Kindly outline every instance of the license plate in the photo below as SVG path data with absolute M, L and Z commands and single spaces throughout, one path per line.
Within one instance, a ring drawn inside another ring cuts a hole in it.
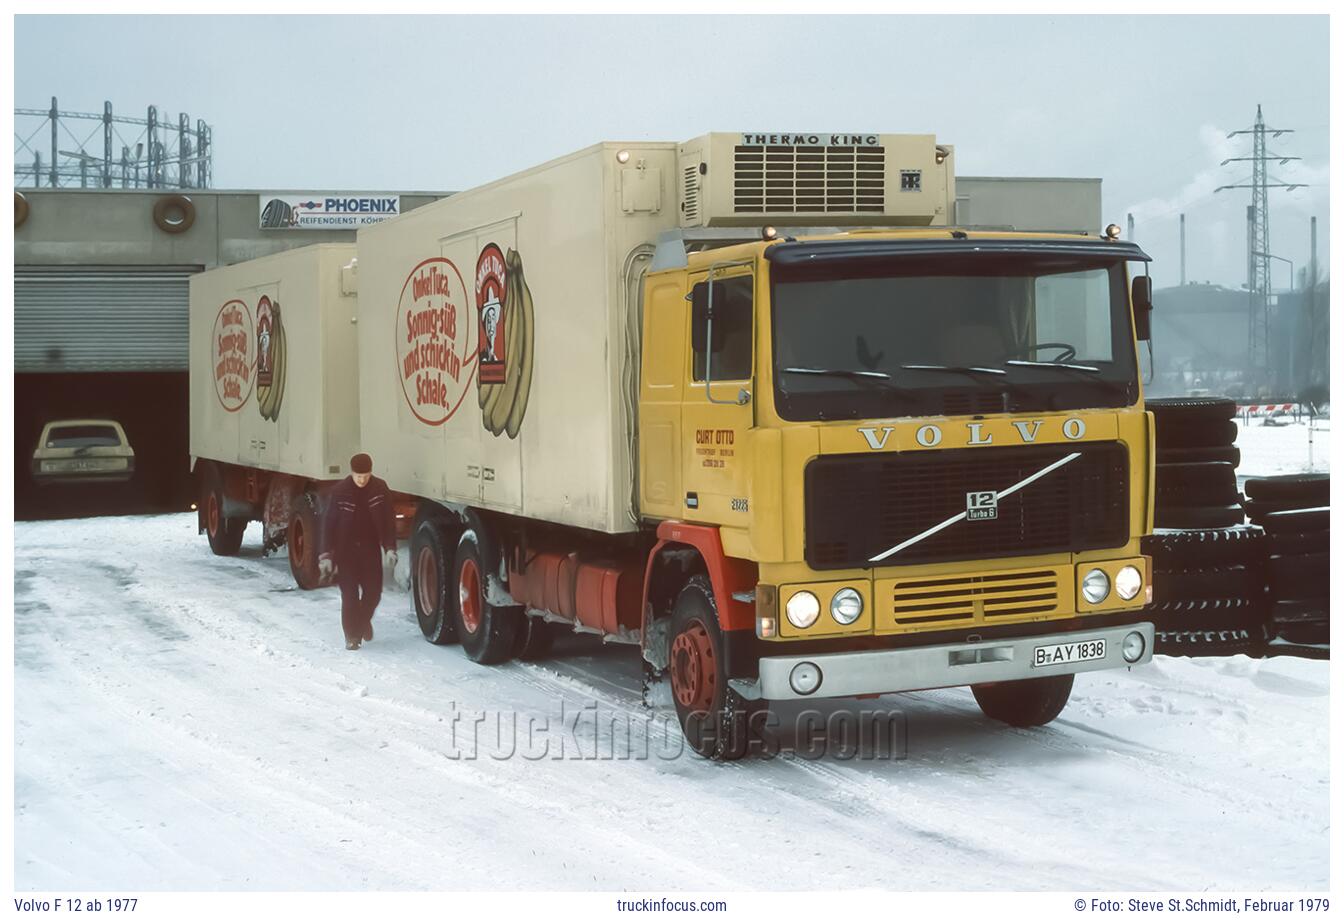
M 1106 657 L 1106 639 L 1092 639 L 1075 642 L 1035 647 L 1032 662 L 1032 667 L 1045 667 L 1103 659 Z
M 116 458 L 99 458 L 93 459 L 42 461 L 40 467 L 43 472 L 83 472 L 106 471 L 125 469 L 126 463 L 124 459 Z

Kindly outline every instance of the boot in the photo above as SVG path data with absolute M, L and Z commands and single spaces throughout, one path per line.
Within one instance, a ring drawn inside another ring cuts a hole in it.
M 374 637 L 374 633 L 371 620 L 366 626 L 363 638 L 366 641 L 372 641 Z
M 358 638 L 348 638 L 346 644 L 346 650 L 359 650 L 362 641 Z

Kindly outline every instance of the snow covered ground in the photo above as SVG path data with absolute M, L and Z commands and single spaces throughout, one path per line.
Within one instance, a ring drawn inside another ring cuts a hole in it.
M 341 646 L 337 592 L 296 590 L 283 558 L 260 558 L 255 524 L 239 558 L 213 557 L 190 514 L 23 523 L 15 526 L 15 882 L 17 889 L 738 889 L 875 887 L 905 889 L 1316 889 L 1328 885 L 1328 663 L 1295 659 L 1167 659 L 1129 671 L 1082 675 L 1061 718 L 1044 729 L 1016 730 L 982 719 L 969 691 L 956 689 L 824 705 L 823 714 L 878 708 L 903 717 L 909 754 L 904 759 L 772 758 L 718 766 L 677 751 L 675 729 L 642 710 L 635 651 L 575 638 L 546 663 L 481 667 L 420 637 L 405 589 L 390 588 L 376 621 L 377 641 L 352 654 Z M 611 749 L 637 752 L 632 760 L 588 756 Z M 527 738 L 527 718 L 550 724 Z
M 1239 477 L 1264 476 L 1304 472 L 1330 472 L 1329 444 L 1331 419 L 1320 419 L 1311 424 L 1305 419 L 1296 422 L 1289 418 L 1252 418 L 1245 420 L 1237 418 L 1238 430 L 1237 445 L 1241 451 L 1241 461 L 1237 471 Z

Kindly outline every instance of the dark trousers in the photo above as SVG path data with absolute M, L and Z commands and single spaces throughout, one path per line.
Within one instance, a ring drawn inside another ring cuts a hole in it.
M 363 638 L 381 597 L 383 578 L 383 565 L 380 547 L 356 545 L 350 548 L 349 557 L 337 566 L 337 580 L 342 594 L 342 623 L 347 640 Z

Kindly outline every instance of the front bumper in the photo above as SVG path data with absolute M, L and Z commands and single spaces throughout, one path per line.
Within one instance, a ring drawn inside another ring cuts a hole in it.
M 1152 660 L 1155 627 L 1149 622 L 1134 624 L 1004 639 L 896 649 L 760 658 L 758 680 L 731 680 L 732 687 L 746 698 L 776 700 L 844 697 L 1018 680 L 1131 666 Z M 1033 667 L 1033 653 L 1037 647 L 1095 640 L 1106 639 L 1106 656 L 1092 660 Z M 819 668 L 823 678 L 817 691 L 806 696 L 793 691 L 789 676 L 794 667 L 808 661 Z M 1137 631 L 1144 637 L 1144 652 L 1136 662 L 1125 661 L 1120 648 L 1126 634 Z

